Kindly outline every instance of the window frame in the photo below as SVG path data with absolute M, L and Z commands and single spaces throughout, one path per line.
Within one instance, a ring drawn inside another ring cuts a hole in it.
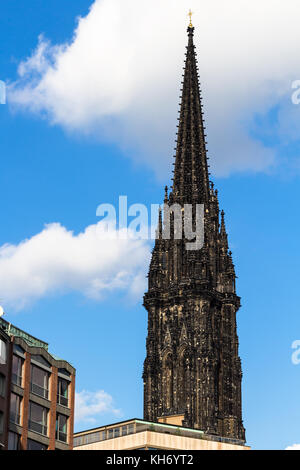
M 22 401 L 22 397 L 19 395 L 13 392 L 11 392 L 10 399 L 10 411 L 9 418 L 12 423 L 19 425 L 21 424 L 21 417 Z M 16 403 L 16 409 L 14 410 L 12 410 L 12 397 L 15 396 L 16 398 L 15 405 Z
M 30 372 L 30 390 L 33 394 L 41 397 L 48 400 L 49 398 L 49 389 L 51 373 L 47 371 L 41 367 L 39 367 L 35 364 L 31 363 Z M 34 369 L 35 369 L 44 374 L 44 386 L 42 386 L 33 381 L 33 375 Z
M 67 443 L 68 439 L 68 432 L 69 420 L 68 416 L 65 415 L 61 413 L 57 413 L 56 416 L 56 429 L 55 436 L 56 440 L 61 441 L 59 442 Z M 61 430 L 60 429 L 60 420 L 61 418 L 65 419 L 65 425 L 64 423 L 65 429 L 65 431 Z M 60 438 L 63 437 L 63 439 Z
M 45 444 L 37 441 L 33 439 L 28 438 L 27 441 L 27 450 L 33 451 L 34 450 L 42 451 L 47 450 L 48 446 Z M 45 448 L 36 449 L 30 448 L 28 447 L 28 443 L 33 443 L 39 445 L 40 447 L 44 447 Z
M 23 358 L 16 354 L 13 354 L 12 361 L 12 383 L 20 387 L 22 387 L 23 378 L 23 374 L 24 360 Z M 17 366 L 17 370 L 18 371 L 14 372 L 14 362 L 15 362 L 18 361 Z
M 6 376 L 2 373 L 0 373 L 0 396 L 1 398 L 5 398 L 6 394 Z
M 20 450 L 20 436 L 19 434 L 12 431 L 9 431 L 8 436 L 8 450 Z M 13 448 L 11 448 L 10 443 L 11 443 L 10 439 L 12 436 L 14 440 L 14 444 Z
M 69 408 L 69 392 L 70 382 L 67 380 L 63 378 L 58 376 L 57 387 L 57 403 L 68 408 Z M 61 393 L 61 388 L 60 386 L 62 382 L 66 383 L 67 386 L 66 391 L 66 396 L 62 394 Z
M 4 413 L 1 409 L 0 411 L 0 435 L 3 434 L 4 430 Z
M 35 432 L 44 436 L 48 436 L 48 421 L 49 409 L 39 404 L 32 401 L 29 401 L 28 418 L 28 429 L 31 431 Z M 32 418 L 32 407 L 42 408 L 42 418 L 41 422 L 35 421 Z M 39 426 L 41 430 L 37 430 Z
M 7 362 L 7 342 L 3 340 L 5 339 L 0 338 L 0 365 L 5 365 Z

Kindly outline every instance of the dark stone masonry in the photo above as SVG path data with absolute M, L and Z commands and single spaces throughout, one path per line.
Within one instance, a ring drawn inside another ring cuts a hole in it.
M 178 126 L 173 185 L 169 192 L 166 187 L 165 205 L 179 204 L 183 210 L 184 204 L 191 204 L 194 210 L 197 204 L 204 204 L 204 244 L 201 249 L 187 250 L 185 236 L 178 240 L 174 235 L 174 213 L 171 217 L 171 239 L 163 238 L 164 218 L 160 210 L 157 237 L 150 262 L 148 291 L 144 297 L 144 305 L 148 313 L 148 335 L 146 344 L 147 354 L 144 364 L 143 378 L 144 382 L 144 419 L 155 422 L 160 418 L 175 415 L 183 415 L 182 425 L 220 436 L 244 440 L 245 432 L 242 419 L 241 400 L 241 382 L 242 378 L 241 363 L 238 352 L 238 340 L 236 324 L 236 314 L 240 305 L 240 299 L 236 294 L 234 266 L 229 248 L 223 212 L 219 211 L 218 194 L 209 178 L 204 126 L 195 49 L 193 42 L 194 28 L 190 25 L 188 29 L 188 42 L 182 87 L 181 105 Z

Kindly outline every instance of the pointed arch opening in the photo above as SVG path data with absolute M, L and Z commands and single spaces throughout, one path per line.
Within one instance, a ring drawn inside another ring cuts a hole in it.
M 183 412 L 185 411 L 187 400 L 187 385 L 189 361 L 188 356 L 186 349 L 183 349 L 179 355 L 178 367 L 177 382 L 177 389 L 178 411 Z
M 173 381 L 174 373 L 172 356 L 169 351 L 164 357 L 163 362 L 163 384 L 162 382 L 163 388 L 163 404 L 164 412 L 168 413 L 172 410 L 173 406 Z

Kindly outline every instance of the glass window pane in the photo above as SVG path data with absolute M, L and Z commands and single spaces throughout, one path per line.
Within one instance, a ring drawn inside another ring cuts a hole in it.
M 18 434 L 11 432 L 9 432 L 8 439 L 8 450 L 19 450 L 20 446 L 20 437 Z
M 68 389 L 69 385 L 68 381 L 65 380 L 61 378 L 58 378 L 58 386 L 57 390 L 58 398 L 58 403 L 62 405 L 67 407 L 68 405 Z
M 22 385 L 22 373 L 23 363 L 24 361 L 19 357 L 15 355 L 13 355 L 12 368 L 12 382 L 17 385 L 20 386 Z
M 20 358 L 17 356 L 13 355 L 12 370 L 13 373 L 18 374 L 21 372 L 20 363 Z
M 5 396 L 5 382 L 6 384 L 5 376 L 2 374 L 0 374 L 0 396 L 3 397 Z
M 60 395 L 62 395 L 64 397 L 68 397 L 68 383 L 67 381 L 63 379 L 59 379 L 60 387 Z
M 33 393 L 43 397 L 47 399 L 48 398 L 49 386 L 49 373 L 46 371 L 34 365 L 31 365 L 31 390 Z
M 134 424 L 129 424 L 128 427 L 128 434 L 134 433 Z
M 47 446 L 46 445 L 30 439 L 28 439 L 27 442 L 27 450 L 47 450 Z
M 59 414 L 57 414 L 56 423 L 56 439 L 57 439 L 63 442 L 67 442 L 67 423 L 68 419 L 66 416 Z
M 20 396 L 13 393 L 11 393 L 10 413 L 10 421 L 14 422 L 12 423 L 20 424 L 20 412 L 21 402 L 21 398 Z
M 4 433 L 3 432 L 4 426 L 4 415 L 2 411 L 0 411 L 0 434 Z
M 29 429 L 34 431 L 46 435 L 47 433 L 47 422 L 48 410 L 44 407 L 32 402 L 30 402 L 29 411 Z
M 43 407 L 37 404 L 31 402 L 30 411 L 30 416 L 32 420 L 36 422 L 41 424 L 45 424 L 46 420 L 45 419 L 46 413 L 46 409 Z
M 42 369 L 33 365 L 32 364 L 32 368 L 31 373 L 32 373 L 31 378 L 32 382 L 46 389 L 48 389 L 49 375 L 47 371 L 45 371 Z
M 0 364 L 6 364 L 6 343 L 2 340 L 0 338 Z
M 59 430 L 63 432 L 66 432 L 67 421 L 67 417 L 62 415 L 59 415 Z

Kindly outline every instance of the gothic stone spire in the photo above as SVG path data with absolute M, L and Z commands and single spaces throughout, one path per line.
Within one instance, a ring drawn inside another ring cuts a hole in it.
M 182 94 L 177 139 L 175 166 L 173 182 L 173 189 L 174 201 L 180 204 L 196 202 L 203 203 L 208 201 L 209 191 L 209 184 L 204 127 L 204 123 L 202 111 L 201 96 L 199 84 L 196 54 L 193 41 L 194 27 L 188 26 L 188 42 L 184 72 L 184 79 L 182 83 Z
M 245 439 L 241 406 L 241 363 L 238 354 L 238 340 L 236 324 L 236 315 L 241 299 L 236 295 L 235 272 L 229 247 L 223 212 L 219 213 L 218 194 L 208 176 L 204 129 L 193 36 L 194 29 L 191 25 L 188 29 L 188 42 L 179 123 L 173 187 L 171 193 L 165 188 L 165 207 L 170 207 L 175 203 L 182 207 L 186 203 L 196 204 L 203 203 L 205 208 L 204 245 L 201 249 L 187 251 L 185 240 L 175 238 L 171 228 L 171 235 L 169 239 L 162 237 L 163 220 L 161 210 L 159 214 L 158 235 L 152 254 L 148 278 L 148 290 L 144 297 L 144 305 L 148 312 L 148 333 L 146 345 L 147 355 L 144 364 L 144 418 L 155 422 L 161 417 L 178 416 L 184 426 L 200 429 L 208 433 L 241 440 Z

